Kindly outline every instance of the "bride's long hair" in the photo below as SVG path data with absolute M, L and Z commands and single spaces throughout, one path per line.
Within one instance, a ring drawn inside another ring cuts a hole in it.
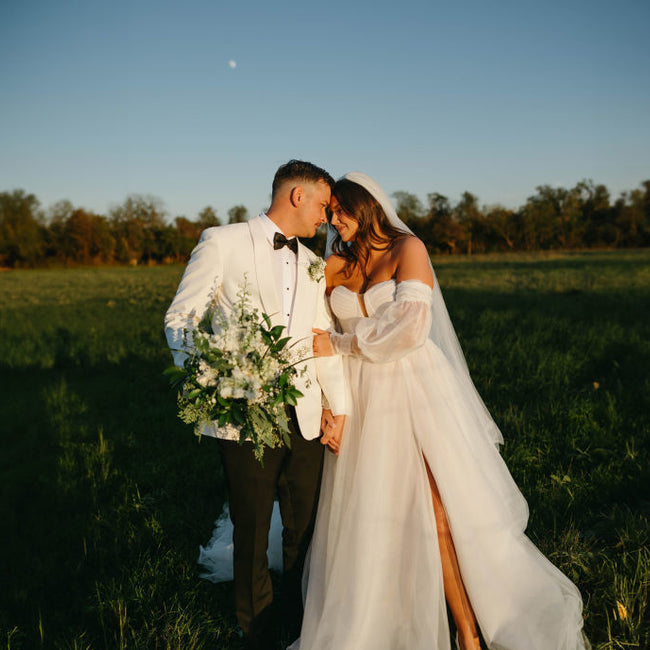
M 344 242 L 337 231 L 332 244 L 332 251 L 346 260 L 345 269 L 345 274 L 348 278 L 357 266 L 366 280 L 366 264 L 371 250 L 389 251 L 394 247 L 397 241 L 409 235 L 391 224 L 379 202 L 364 187 L 346 178 L 342 178 L 336 182 L 332 190 L 332 194 L 338 201 L 343 211 L 358 223 L 358 228 L 355 239 L 348 243 Z

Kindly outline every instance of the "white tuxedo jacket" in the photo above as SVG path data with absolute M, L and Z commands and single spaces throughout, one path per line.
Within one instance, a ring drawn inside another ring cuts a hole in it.
M 165 332 L 176 365 L 182 366 L 186 356 L 184 331 L 191 332 L 201 320 L 214 296 L 218 305 L 228 314 L 237 299 L 237 292 L 246 278 L 252 306 L 269 315 L 274 324 L 285 324 L 281 317 L 281 302 L 277 292 L 271 255 L 273 250 L 266 236 L 259 216 L 246 222 L 205 229 L 193 251 L 175 296 L 165 316 Z M 306 373 L 297 379 L 296 386 L 303 394 L 295 407 L 301 433 L 305 439 L 313 439 L 319 436 L 322 405 L 328 405 L 334 415 L 349 414 L 350 398 L 343 371 L 341 357 L 337 355 L 305 361 Z M 288 332 L 293 341 L 303 339 L 305 352 L 301 356 L 312 356 L 312 326 L 327 330 L 333 326 L 325 295 L 325 279 L 313 280 L 308 275 L 309 264 L 319 258 L 299 242 L 298 248 L 294 305 Z M 239 440 L 239 430 L 230 424 L 220 428 L 214 422 L 203 428 L 202 434 L 228 439 Z M 191 334 L 186 343 L 191 346 Z

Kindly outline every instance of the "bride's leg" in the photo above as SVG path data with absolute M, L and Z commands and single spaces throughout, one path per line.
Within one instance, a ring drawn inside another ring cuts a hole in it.
M 428 464 L 425 458 L 425 463 L 430 487 L 437 529 L 442 565 L 445 596 L 451 610 L 458 633 L 461 650 L 480 650 L 480 642 L 478 636 L 476 621 L 467 593 L 464 587 L 447 518 L 438 489 Z

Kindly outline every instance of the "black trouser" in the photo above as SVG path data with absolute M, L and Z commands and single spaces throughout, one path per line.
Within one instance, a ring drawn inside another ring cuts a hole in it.
M 282 447 L 264 450 L 264 467 L 254 457 L 251 443 L 240 444 L 234 441 L 219 440 L 229 491 L 230 514 L 234 527 L 234 583 L 236 614 L 244 634 L 251 640 L 263 640 L 278 621 L 274 620 L 278 615 L 289 634 L 298 634 L 302 617 L 301 579 L 305 556 L 313 530 L 323 464 L 323 446 L 318 439 L 306 441 L 298 431 L 295 413 L 291 415 L 291 448 Z M 273 595 L 266 554 L 273 502 L 277 490 L 283 525 L 283 555 L 282 612 L 272 612 Z

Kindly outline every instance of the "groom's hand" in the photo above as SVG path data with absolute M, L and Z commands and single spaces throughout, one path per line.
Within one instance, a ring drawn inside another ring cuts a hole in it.
M 330 409 L 323 409 L 321 420 L 321 433 L 322 431 L 321 444 L 326 445 L 336 456 L 339 453 L 345 420 L 345 415 L 334 416 Z

